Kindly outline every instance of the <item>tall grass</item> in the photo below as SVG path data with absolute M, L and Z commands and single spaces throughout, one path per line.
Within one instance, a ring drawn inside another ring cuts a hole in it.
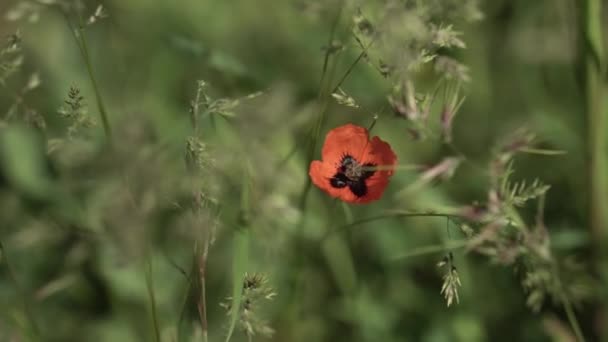
M 0 340 L 130 340 L 179 341 L 303 341 L 500 340 L 506 337 L 540 339 L 550 335 L 582 341 L 595 338 L 586 310 L 594 300 L 603 308 L 601 284 L 587 269 L 604 261 L 599 255 L 575 262 L 569 257 L 592 249 L 599 254 L 606 235 L 606 190 L 605 76 L 600 0 L 581 0 L 580 22 L 585 88 L 588 213 L 591 241 L 574 224 L 576 215 L 561 206 L 567 184 L 585 181 L 580 175 L 553 174 L 533 165 L 575 165 L 576 156 L 556 148 L 578 140 L 571 135 L 557 137 L 546 132 L 535 134 L 530 124 L 516 130 L 507 114 L 527 107 L 499 109 L 504 97 L 525 103 L 519 88 L 508 91 L 509 77 L 483 56 L 481 37 L 495 38 L 491 31 L 472 32 L 518 14 L 507 9 L 534 9 L 543 5 L 485 4 L 490 23 L 478 23 L 482 16 L 477 1 L 284 1 L 187 2 L 163 7 L 135 1 L 106 1 L 112 24 L 105 21 L 104 7 L 69 1 L 13 0 L 9 18 L 42 19 L 41 28 L 18 23 L 44 37 L 52 32 L 57 8 L 69 26 L 82 68 L 52 64 L 75 57 L 27 33 L 24 51 L 16 34 L 0 52 L 0 83 L 10 96 L 0 95 L 0 105 L 10 108 L 0 122 L 0 278 L 0 306 L 8 308 L 0 317 Z M 341 202 L 315 187 L 308 174 L 311 161 L 323 159 L 324 134 L 347 123 L 356 123 L 389 143 L 398 156 L 399 166 L 361 164 L 361 174 L 395 169 L 383 198 L 366 206 Z M 96 114 L 88 114 L 88 92 L 73 84 L 63 104 L 56 94 L 66 81 L 87 83 Z M 548 112 L 548 122 L 556 127 L 563 121 L 541 100 L 529 107 Z M 36 295 L 65 276 L 75 280 L 44 296 Z M 39 65 L 49 85 L 21 75 Z M 127 76 L 115 71 L 115 57 L 131 62 Z M 99 143 L 93 117 L 99 117 L 105 140 Z M 516 36 L 504 46 L 522 49 Z M 42 50 L 49 58 L 27 59 Z M 497 125 L 483 124 L 489 116 Z

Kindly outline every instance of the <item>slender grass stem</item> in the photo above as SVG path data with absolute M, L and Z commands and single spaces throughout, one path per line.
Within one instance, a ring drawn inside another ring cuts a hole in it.
M 202 338 L 203 342 L 208 342 L 208 332 L 206 308 L 206 288 L 205 281 L 203 278 L 201 281 L 201 295 L 202 301 L 201 299 L 202 306 L 204 309 L 203 313 L 204 323 L 205 325 L 202 334 Z
M 344 1 L 342 1 L 332 24 L 330 35 L 328 41 L 328 47 L 325 53 L 318 96 L 318 101 L 321 105 L 317 119 L 312 126 L 310 130 L 310 139 L 306 159 L 308 164 L 313 160 L 315 151 L 317 146 L 321 130 L 329 104 L 329 99 L 331 96 L 331 92 L 324 92 L 324 89 L 329 89 L 333 80 L 333 76 L 336 69 L 337 62 L 334 58 L 333 66 L 329 67 L 330 58 L 333 52 L 330 48 L 332 42 L 333 42 L 342 13 L 344 5 Z M 306 200 L 311 187 L 311 181 L 308 177 L 299 201 L 299 208 L 304 212 L 306 205 Z M 328 68 L 330 76 L 326 86 L 323 85 L 328 73 Z
M 319 101 L 323 95 L 323 86 L 329 62 L 330 57 L 332 53 L 332 47 L 338 25 L 339 24 L 344 6 L 344 0 L 343 0 L 338 8 L 336 15 L 333 20 L 326 48 L 322 70 L 321 79 L 320 78 L 318 97 Z
M 358 64 L 367 54 L 368 49 L 373 45 L 374 41 L 373 39 L 367 46 L 363 47 L 362 46 L 362 50 L 358 56 L 351 64 L 347 70 L 338 82 L 334 87 L 332 91 L 332 93 L 336 92 L 341 86 L 351 73 Z
M 373 44 L 373 40 L 368 46 L 362 46 L 362 51 L 358 56 L 351 64 L 347 70 L 333 88 L 329 88 L 333 90 L 326 94 L 328 99 L 341 86 L 361 60 L 365 57 L 367 50 Z M 319 103 L 323 97 L 324 82 L 326 77 L 331 52 L 328 48 L 325 55 L 319 87 L 318 99 Z M 315 150 L 318 137 L 320 130 L 316 125 L 311 130 L 311 136 L 313 136 L 313 147 L 311 147 L 308 160 L 312 162 L 312 156 Z M 335 35 L 335 31 L 341 15 L 343 5 L 342 5 L 333 23 L 329 41 L 330 45 Z M 286 164 L 288 160 L 296 154 L 297 148 L 297 144 L 295 144 L 290 151 L 279 164 L 279 168 Z M 326 106 L 323 106 L 320 113 L 320 123 L 324 121 L 324 115 L 326 110 Z M 307 194 L 310 188 L 310 183 L 307 183 L 304 193 Z M 328 87 L 331 87 L 331 82 L 329 82 Z M 375 117 L 372 128 L 377 118 Z
M 604 102 L 605 88 L 605 81 L 602 76 L 605 71 L 602 30 L 602 0 L 581 0 L 580 30 L 582 34 L 581 45 L 584 66 L 587 128 L 587 173 L 588 177 L 587 186 L 589 224 L 594 243 L 594 252 L 599 257 L 605 249 L 603 245 L 607 242 L 608 232 L 608 218 L 604 209 L 605 204 L 608 200 L 606 178 L 608 158 L 606 151 L 607 142 L 606 129 L 606 110 Z M 573 329 L 577 333 L 577 337 L 582 338 L 574 313 L 568 302 L 563 302 L 564 306 Z M 596 309 L 596 316 L 598 316 L 598 323 L 606 314 L 606 309 L 599 305 Z M 606 335 L 600 337 L 606 339 Z
M 208 342 L 208 325 L 206 291 L 206 280 L 208 257 L 211 238 L 211 234 L 210 227 L 205 225 L 202 219 L 202 215 L 201 211 L 204 204 L 202 200 L 202 194 L 199 190 L 195 190 L 192 195 L 193 201 L 197 207 L 193 210 L 194 220 L 194 225 L 193 229 L 203 229 L 202 236 L 198 238 L 194 241 L 194 245 L 195 261 L 197 265 L 198 277 L 200 289 L 197 298 L 197 308 L 199 316 L 202 333 L 202 342 Z M 192 104 L 191 113 L 191 123 L 194 137 L 198 139 L 200 133 L 199 124 L 199 115 L 201 100 L 201 95 L 203 95 L 203 86 L 199 81 L 195 98 Z M 201 187 L 196 182 L 196 177 L 192 175 L 190 181 L 192 189 L 198 189 Z
M 565 310 L 568 318 L 569 323 L 579 342 L 585 342 L 578 320 L 575 314 L 569 299 L 561 288 L 559 299 Z M 529 232 L 529 227 L 527 227 L 523 219 L 514 207 L 512 206 L 507 208 L 509 215 L 514 220 L 516 228 L 525 233 Z M 539 204 L 538 215 L 536 219 L 537 223 L 542 225 L 542 214 L 544 211 L 544 198 L 540 199 Z M 561 280 L 560 272 L 554 259 L 552 261 L 552 267 L 551 271 L 554 277 Z
M 392 258 L 396 261 L 399 260 L 408 259 L 406 258 L 421 256 L 429 254 L 442 253 L 446 252 L 446 250 L 451 250 L 463 248 L 467 246 L 468 240 L 456 240 L 450 241 L 444 244 L 440 244 L 415 248 L 411 250 L 406 253 L 398 255 Z
M 368 133 L 371 133 L 372 129 L 374 128 L 376 124 L 378 119 L 378 115 L 377 114 L 373 116 L 372 121 L 369 127 L 368 128 Z
M 152 322 L 154 334 L 154 342 L 161 342 L 159 324 L 155 296 L 153 281 L 152 267 L 149 252 L 146 257 L 146 268 L 145 272 L 146 284 L 150 305 L 150 311 Z
M 418 171 L 422 170 L 426 167 L 423 165 L 415 165 L 405 164 L 403 165 L 384 165 L 370 166 L 366 166 L 362 167 L 362 170 L 367 171 L 384 171 L 388 170 L 401 171 L 413 171 L 411 170 Z
M 110 139 L 112 135 L 111 128 L 109 121 L 108 116 L 102 97 L 95 74 L 93 69 L 88 46 L 83 27 L 80 27 L 78 36 L 82 47 L 83 57 L 87 70 L 88 75 L 90 79 L 95 95 L 98 108 L 102 122 L 103 127 L 107 138 Z
M 229 326 L 225 342 L 229 342 L 235 330 L 238 321 L 241 314 L 243 290 L 243 283 L 248 266 L 250 237 L 251 211 L 252 170 L 249 161 L 245 159 L 244 163 L 243 182 L 241 185 L 241 199 L 238 222 L 238 226 L 234 232 L 233 241 L 232 279 L 233 283 L 231 309 Z
M 573 330 L 576 337 L 579 342 L 584 342 L 586 341 L 583 335 L 579 324 L 575 314 L 571 303 L 566 296 L 562 294 L 561 298 L 562 304 L 566 313 L 569 322 Z
M 325 53 L 318 94 L 317 101 L 320 105 L 320 109 L 317 118 L 312 124 L 309 131 L 309 139 L 306 154 L 306 165 L 310 164 L 313 160 L 322 126 L 325 120 L 325 116 L 331 95 L 329 91 L 325 94 L 324 89 L 330 89 L 333 79 L 333 72 L 335 72 L 336 58 L 334 58 L 333 66 L 329 67 L 329 65 L 332 54 L 331 47 L 333 41 L 340 21 L 344 5 L 344 0 L 340 4 L 335 17 L 332 23 L 330 34 L 328 40 L 328 45 Z M 300 232 L 305 223 L 305 215 L 308 195 L 312 187 L 311 179 L 307 176 L 303 190 L 299 196 L 298 207 L 303 214 L 296 227 L 296 232 Z M 297 238 L 294 249 L 295 262 L 299 266 L 303 260 L 300 252 L 302 249 L 302 239 Z M 291 296 L 294 300 L 294 306 L 299 288 L 297 282 L 294 282 L 291 292 Z M 328 68 L 331 69 L 330 73 L 330 79 L 326 82 L 328 72 Z
M 103 127 L 106 138 L 111 141 L 112 131 L 105 105 L 95 75 L 90 56 L 90 52 L 84 30 L 85 26 L 81 16 L 79 14 L 79 24 L 78 28 L 75 28 L 68 15 L 64 10 L 60 10 L 77 45 L 86 67 L 88 76 L 92 85 Z
M 190 268 L 191 270 L 189 275 L 186 280 L 187 280 L 184 293 L 182 298 L 179 312 L 179 316 L 176 324 L 177 330 L 177 342 L 182 341 L 182 322 L 183 322 L 187 307 L 189 295 L 193 285 L 193 280 L 196 273 L 195 262 L 196 264 L 196 242 L 195 247 L 193 253 L 193 262 Z
M 390 211 L 383 214 L 369 217 L 357 220 L 346 224 L 333 230 L 326 233 L 322 238 L 323 241 L 333 234 L 353 227 L 376 221 L 394 218 L 415 217 L 440 217 L 457 218 L 460 216 L 446 213 L 423 213 L 400 211 Z
M 308 154 L 307 161 L 310 162 L 314 159 L 314 154 L 316 150 L 320 136 L 322 128 L 326 118 L 327 111 L 332 93 L 330 88 L 334 78 L 337 67 L 338 61 L 337 57 L 333 59 L 333 62 L 330 68 L 329 75 L 330 75 L 327 84 L 327 91 L 323 92 L 325 96 L 321 99 L 320 98 L 321 104 L 320 110 L 314 125 L 313 126 L 310 144 Z
M 200 292 L 200 297 L 198 303 L 198 308 L 201 324 L 202 334 L 202 338 L 203 342 L 208 342 L 208 323 L 207 316 L 206 293 L 206 271 L 209 246 L 210 235 L 207 229 L 206 237 L 205 235 L 203 243 L 202 251 L 199 256 L 199 270 Z
M 563 285 L 561 282 L 561 277 L 559 268 L 557 262 L 552 262 L 551 270 L 555 278 L 559 279 L 560 284 L 558 285 L 560 286 L 558 294 L 559 298 L 567 317 L 569 323 L 571 328 L 575 335 L 578 342 L 585 342 L 585 338 L 583 334 L 581 329 L 573 307 L 571 302 L 566 293 Z
M 590 225 L 592 233 L 598 243 L 606 234 L 605 230 L 607 226 L 606 218 L 603 207 L 606 202 L 606 155 L 605 151 L 606 143 L 606 115 L 603 102 L 604 82 L 601 77 L 603 66 L 603 57 L 601 12 L 601 0 L 583 0 L 583 10 L 581 24 L 583 25 L 582 30 L 586 44 L 584 45 L 586 89 L 587 133 L 588 138 L 587 147 L 587 158 L 589 179 L 588 184 Z

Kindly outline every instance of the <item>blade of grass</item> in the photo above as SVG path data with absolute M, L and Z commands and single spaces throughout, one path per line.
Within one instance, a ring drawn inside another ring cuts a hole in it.
M 458 218 L 458 215 L 443 213 L 422 213 L 402 211 L 389 211 L 383 214 L 360 219 L 346 224 L 331 231 L 328 231 L 322 238 L 323 241 L 333 234 L 357 226 L 376 221 L 394 218 L 415 217 L 439 217 Z
M 582 35 L 581 43 L 582 61 L 584 67 L 587 127 L 587 154 L 586 158 L 588 179 L 587 183 L 589 224 L 594 243 L 593 250 L 598 257 L 605 254 L 605 245 L 608 235 L 608 218 L 604 209 L 605 204 L 608 200 L 606 195 L 608 192 L 606 180 L 607 162 L 606 145 L 607 141 L 606 130 L 606 111 L 604 100 L 606 89 L 602 76 L 605 71 L 602 30 L 602 0 L 581 0 L 580 31 Z M 568 315 L 569 321 L 578 338 L 582 338 L 576 317 L 568 302 L 563 302 L 564 306 Z M 606 309 L 599 305 L 595 309 L 596 320 L 599 322 L 606 314 Z M 598 328 L 598 335 L 604 335 L 600 337 L 606 339 L 606 329 Z M 596 263 L 596 268 L 601 268 L 600 263 Z
M 248 229 L 241 229 L 243 230 L 236 231 L 233 238 L 233 259 L 232 272 L 233 284 L 230 322 L 228 332 L 225 340 L 226 342 L 230 341 L 239 318 L 242 299 L 242 293 L 243 283 L 247 266 L 249 239 L 249 233 Z
M 584 342 L 586 341 L 583 334 L 573 309 L 572 305 L 566 296 L 562 292 L 561 299 L 562 303 L 568 319 L 570 325 L 573 330 L 576 337 L 579 342 Z
M 368 49 L 372 46 L 375 40 L 372 40 L 367 46 L 363 47 L 362 46 L 362 50 L 358 56 L 351 64 L 347 70 L 338 82 L 333 88 L 332 93 L 335 93 L 341 86 L 351 73 L 358 64 L 367 54 Z
M 195 276 L 196 272 L 195 268 L 196 262 L 196 245 L 195 250 L 193 258 L 193 262 L 190 268 L 190 272 L 186 279 L 185 290 L 181 301 L 178 320 L 176 324 L 177 326 L 177 342 L 181 342 L 183 340 L 182 335 L 182 324 L 187 310 L 187 306 L 190 292 L 191 292 L 193 285 L 193 280 Z
M 105 134 L 108 139 L 111 139 L 112 134 L 107 112 L 105 107 L 95 74 L 92 66 L 92 62 L 90 56 L 88 45 L 85 35 L 84 29 L 81 24 L 78 30 L 79 33 L 78 36 L 82 47 L 83 57 L 91 83 L 93 88 L 97 104 Z
M 319 87 L 318 99 L 320 100 L 323 95 L 323 87 L 330 57 L 332 53 L 331 49 L 339 22 L 341 17 L 344 6 L 344 1 L 342 1 L 337 10 L 336 16 L 335 16 L 330 30 L 330 34 L 328 38 L 327 47 L 324 57 L 324 59 Z
M 208 231 L 204 238 L 202 250 L 201 252 L 200 248 L 196 248 L 200 251 L 197 251 L 198 256 L 197 258 L 199 263 L 198 265 L 200 288 L 199 298 L 198 305 L 198 309 L 201 322 L 201 326 L 203 338 L 203 342 L 208 342 L 208 327 L 207 316 L 206 293 L 206 272 L 207 260 L 209 248 L 209 237 Z
M 330 95 L 337 91 L 350 74 L 365 55 L 368 49 L 372 44 L 373 42 L 363 49 L 363 50 L 350 66 L 334 87 L 332 91 L 327 95 Z M 321 80 L 319 88 L 319 102 L 323 93 L 324 86 L 323 81 L 325 77 L 329 55 L 326 52 Z M 295 154 L 298 148 L 298 144 L 294 144 L 290 152 L 278 163 L 278 168 L 280 168 L 286 164 Z M 372 129 L 375 124 L 377 119 L 377 115 L 376 115 L 372 124 Z M 314 135 L 314 127 L 312 131 L 311 135 Z M 314 148 L 312 148 L 313 154 L 314 152 Z M 312 160 L 312 157 L 308 159 Z
M 229 327 L 225 342 L 230 341 L 239 318 L 242 299 L 242 295 L 243 283 L 247 266 L 250 234 L 249 230 L 250 196 L 250 180 L 249 165 L 246 165 L 245 176 L 241 191 L 241 209 L 239 221 L 239 227 L 235 230 L 233 238 L 233 250 L 232 273 L 233 285 L 232 294 L 231 313 Z
M 338 235 L 333 235 L 332 237 L 322 242 L 321 251 L 327 263 L 337 285 L 341 292 L 345 295 L 353 295 L 357 287 L 357 275 L 355 265 L 349 245 L 344 236 Z
M 337 61 L 335 57 L 331 67 L 329 66 L 330 58 L 334 52 L 330 48 L 336 34 L 344 6 L 344 0 L 342 0 L 339 6 L 331 27 L 327 48 L 325 54 L 317 101 L 321 106 L 316 120 L 312 125 L 309 132 L 310 136 L 307 147 L 306 156 L 307 166 L 314 158 L 314 154 L 318 143 L 319 137 L 331 96 L 331 86 L 336 69 Z M 311 187 L 311 180 L 307 178 L 304 189 L 299 200 L 299 208 L 303 211 L 305 211 L 307 197 Z M 329 79 L 325 82 L 329 70 Z
M 157 308 L 156 304 L 152 274 L 152 265 L 149 254 L 146 258 L 145 274 L 145 278 L 148 295 L 149 300 L 150 304 L 150 313 L 152 321 L 153 328 L 154 334 L 154 342 L 161 342 L 160 336 L 159 321 L 158 322 Z
M 78 28 L 75 28 L 71 21 L 67 12 L 59 7 L 58 7 L 65 20 L 78 48 L 86 67 L 88 76 L 91 82 L 102 123 L 106 138 L 111 141 L 112 131 L 111 133 L 111 128 L 107 113 L 93 68 L 87 41 L 84 30 L 85 26 L 81 16 L 79 14 L 79 24 Z
M 581 24 L 583 25 L 582 30 L 586 44 L 584 46 L 586 88 L 587 134 L 588 138 L 587 149 L 587 158 L 589 177 L 588 185 L 590 226 L 596 241 L 601 241 L 606 235 L 605 229 L 607 225 L 603 205 L 606 201 L 606 185 L 605 181 L 606 161 L 606 156 L 604 152 L 606 144 L 606 122 L 603 99 L 604 85 L 601 75 L 602 71 L 603 53 L 602 43 L 601 0 L 584 0 L 583 3 Z
M 466 247 L 468 240 L 453 240 L 447 242 L 443 244 L 439 244 L 435 245 L 425 246 L 413 249 L 403 254 L 395 256 L 392 259 L 395 261 L 401 260 L 413 257 L 421 256 L 429 254 L 439 253 L 443 253 L 447 250 L 451 250 L 458 249 Z
M 321 251 L 338 286 L 344 295 L 353 295 L 357 287 L 357 275 L 355 265 L 350 247 L 348 243 L 348 234 L 334 234 L 331 238 L 324 240 L 321 244 Z M 345 202 L 341 202 L 334 198 L 331 208 L 336 208 L 337 203 L 341 204 L 344 215 L 343 219 L 337 215 L 334 216 L 331 223 L 327 229 L 330 230 L 343 222 L 349 223 L 353 221 L 353 216 L 349 206 Z M 335 209 L 330 209 L 329 212 L 335 212 Z
M 533 154 L 554 156 L 552 155 L 562 155 L 567 153 L 566 151 L 560 150 L 550 150 L 546 149 L 530 148 L 523 148 L 518 150 L 525 153 Z

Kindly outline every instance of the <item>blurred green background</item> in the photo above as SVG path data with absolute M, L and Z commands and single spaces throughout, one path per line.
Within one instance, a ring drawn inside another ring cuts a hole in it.
M 564 308 L 548 299 L 537 314 L 528 308 L 517 265 L 504 267 L 479 254 L 456 250 L 454 256 L 462 284 L 459 304 L 448 307 L 440 294 L 443 270 L 436 267 L 446 251 L 405 258 L 397 256 L 463 236 L 457 228 L 446 229 L 445 217 L 393 218 L 366 223 L 339 232 L 336 239 L 322 240 L 324 233 L 352 220 L 375 216 L 387 209 L 419 211 L 439 210 L 485 201 L 489 184 L 486 168 L 500 139 L 522 126 L 535 133 L 544 148 L 567 152 L 557 156 L 523 155 L 514 161 L 517 179 L 539 179 L 552 186 L 546 197 L 545 218 L 555 256 L 575 258 L 594 280 L 592 296 L 575 307 L 577 316 L 587 340 L 606 338 L 607 260 L 589 226 L 585 68 L 579 0 L 496 0 L 479 2 L 428 1 L 443 9 L 433 21 L 452 25 L 467 48 L 438 50 L 469 67 L 470 80 L 462 85 L 467 98 L 453 124 L 453 142 L 467 158 L 451 179 L 401 193 L 420 176 L 413 170 L 398 171 L 381 201 L 365 206 L 351 206 L 331 201 L 319 189 L 311 188 L 305 208 L 300 202 L 306 183 L 308 130 L 323 106 L 318 100 L 326 47 L 340 6 L 344 6 L 333 34 L 342 51 L 331 55 L 327 77 L 337 81 L 362 51 L 350 33 L 358 1 L 200 0 L 102 0 L 107 16 L 85 29 L 90 59 L 112 127 L 112 146 L 106 145 L 93 87 L 77 43 L 66 20 L 77 26 L 77 9 L 64 17 L 59 9 L 39 1 L 1 1 L 0 12 L 19 21 L 0 20 L 0 37 L 21 31 L 23 61 L 20 69 L 5 79 L 0 94 L 0 244 L 0 341 L 154 341 L 153 310 L 162 341 L 201 341 L 195 290 L 189 289 L 195 240 L 213 230 L 205 278 L 210 341 L 224 341 L 231 319 L 221 305 L 231 296 L 235 230 L 246 221 L 250 243 L 245 271 L 264 273 L 277 295 L 255 306 L 256 324 L 276 330 L 272 337 L 252 336 L 254 341 L 568 341 L 573 339 Z M 375 113 L 379 117 L 372 133 L 391 143 L 402 165 L 433 165 L 452 153 L 436 138 L 412 140 L 407 122 L 391 113 L 387 100 L 393 84 L 364 61 L 357 64 L 341 86 L 361 107 L 354 109 L 330 100 L 321 133 L 350 121 L 368 127 Z M 186 138 L 192 134 L 189 107 L 197 92 L 197 80 L 207 81 L 206 94 L 213 98 L 241 99 L 238 107 L 221 116 L 203 115 L 199 123 L 203 171 L 193 177 L 185 168 Z M 80 89 L 94 127 L 81 127 L 69 138 L 66 128 L 76 122 L 57 113 L 72 86 Z M 411 76 L 419 91 L 429 91 L 439 78 L 428 66 Z M 200 190 L 209 205 L 200 216 L 190 214 L 191 193 Z M 242 218 L 242 184 L 251 191 L 248 218 Z M 86 2 L 81 12 L 85 19 L 95 12 L 98 2 Z M 523 216 L 533 221 L 536 204 L 523 208 Z M 238 323 L 232 340 L 248 340 Z M 433 110 L 431 128 L 439 127 L 437 110 Z M 41 84 L 27 90 L 35 72 Z M 154 289 L 153 308 L 147 283 Z

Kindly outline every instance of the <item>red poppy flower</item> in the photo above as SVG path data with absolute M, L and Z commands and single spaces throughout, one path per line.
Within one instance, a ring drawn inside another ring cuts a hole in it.
M 397 158 L 389 145 L 376 136 L 370 140 L 367 129 L 351 124 L 335 128 L 328 133 L 322 151 L 322 161 L 313 161 L 310 166 L 309 174 L 314 184 L 331 196 L 352 203 L 366 203 L 380 199 L 393 173 L 393 166 L 397 163 Z

